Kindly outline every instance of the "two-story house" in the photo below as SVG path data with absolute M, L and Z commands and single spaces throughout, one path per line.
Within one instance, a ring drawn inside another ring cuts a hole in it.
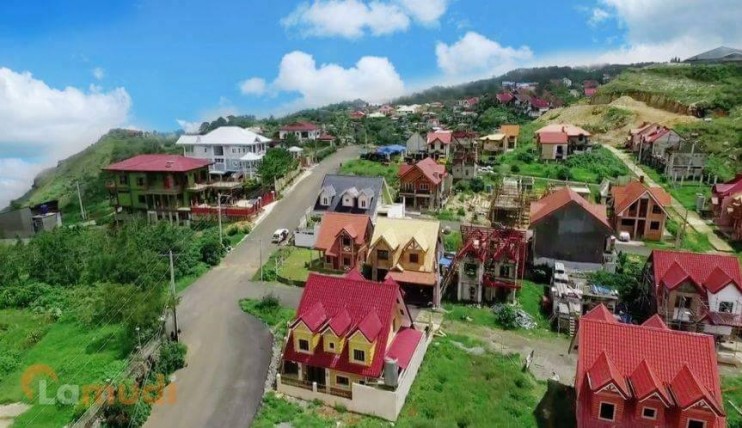
M 371 177 L 327 174 L 324 178 L 313 208 L 313 215 L 321 215 L 327 212 L 335 212 L 367 215 L 374 221 L 382 204 L 391 202 L 391 195 L 383 177 Z
M 506 150 L 509 151 L 517 148 L 517 143 L 520 131 L 520 125 L 504 124 L 499 129 L 499 133 L 505 134 L 507 138 L 508 143 L 507 144 Z
M 447 158 L 450 153 L 450 148 L 453 137 L 453 132 L 449 130 L 440 130 L 438 131 L 429 132 L 426 139 L 428 156 L 432 157 L 436 160 L 440 158 Z
M 365 262 L 367 250 L 373 227 L 369 216 L 364 214 L 352 214 L 328 212 L 323 215 L 315 245 L 315 249 L 320 251 L 325 269 L 331 270 L 348 271 Z
M 393 279 L 403 287 L 407 301 L 425 304 L 432 302 L 437 307 L 440 303 L 440 291 L 438 261 L 442 255 L 442 247 L 440 239 L 440 223 L 436 221 L 409 219 L 393 219 L 380 217 L 377 221 L 371 241 L 367 258 L 367 263 L 370 267 L 371 278 L 376 281 L 382 281 L 389 277 Z
M 279 130 L 279 138 L 284 141 L 291 133 L 301 142 L 316 140 L 320 138 L 322 131 L 320 127 L 313 123 L 309 122 L 295 122 L 282 126 Z
M 457 300 L 480 303 L 498 300 L 510 301 L 514 300 L 516 290 L 520 289 L 519 279 L 522 279 L 527 261 L 527 241 L 525 232 L 513 229 L 461 225 L 461 229 L 463 245 L 456 255 L 458 272 Z
M 505 152 L 510 150 L 509 147 L 509 143 L 507 135 L 503 133 L 495 133 L 484 136 L 480 138 L 483 148 L 483 153 L 485 154 L 494 155 Z
M 415 328 L 398 284 L 391 280 L 380 283 L 366 280 L 355 270 L 343 277 L 329 276 L 311 273 L 304 288 L 295 317 L 290 323 L 277 378 L 277 392 L 311 401 L 317 399 L 332 405 L 342 405 L 350 411 L 375 415 L 390 420 L 395 420 L 404 402 L 406 395 L 422 360 L 427 346 L 425 333 Z
M 404 197 L 406 206 L 422 210 L 433 210 L 441 208 L 445 203 L 450 193 L 452 185 L 452 177 L 446 172 L 445 165 L 441 165 L 431 158 L 426 158 L 414 164 L 401 164 L 398 174 L 400 178 L 400 195 Z
M 541 128 L 536 131 L 536 142 L 540 155 L 540 159 L 547 160 L 562 160 L 573 154 L 580 153 L 590 148 L 590 140 L 591 134 L 587 131 L 577 126 L 566 124 L 552 124 Z
M 680 251 L 654 250 L 648 259 L 644 271 L 644 285 L 654 298 L 652 303 L 657 312 L 670 327 L 681 330 L 701 331 L 723 337 L 731 336 L 742 327 L 742 276 L 738 259 L 733 255 L 696 253 Z
M 422 159 L 428 156 L 428 148 L 426 139 L 419 133 L 415 132 L 410 136 L 406 142 L 406 149 L 407 155 L 415 159 Z
M 182 145 L 185 157 L 210 160 L 209 173 L 222 175 L 229 174 L 235 175 L 240 174 L 249 177 L 254 176 L 271 140 L 268 138 L 237 126 L 224 126 L 216 129 L 204 135 L 182 135 L 176 142 L 177 147 Z
M 662 172 L 667 177 L 673 180 L 690 179 L 694 180 L 702 177 L 705 166 L 707 155 L 702 149 L 697 142 L 684 139 L 676 131 L 666 128 L 661 128 L 655 134 L 648 137 L 650 145 L 647 150 L 642 152 L 642 160 Z
M 617 233 L 628 232 L 632 239 L 661 240 L 667 216 L 666 207 L 671 204 L 671 197 L 662 187 L 650 187 L 645 185 L 643 175 L 639 181 L 632 181 L 626 185 L 611 187 L 611 205 L 613 225 Z
M 143 214 L 151 221 L 164 220 L 187 225 L 191 218 L 191 198 L 190 187 L 208 181 L 211 161 L 207 159 L 199 159 L 174 155 L 148 154 L 133 157 L 107 166 L 102 169 L 112 175 L 113 180 L 106 184 L 112 200 L 118 214 Z
M 647 143 L 646 140 L 647 136 L 654 134 L 658 129 L 662 128 L 658 123 L 644 122 L 639 127 L 630 129 L 626 143 L 626 147 L 639 156 L 639 154 L 643 149 Z
M 738 173 L 735 178 L 724 183 L 715 184 L 712 188 L 711 195 L 711 208 L 714 221 L 721 231 L 729 235 L 733 240 L 742 240 L 742 174 Z
M 469 180 L 477 177 L 478 153 L 478 142 L 475 136 L 468 136 L 472 133 L 460 133 L 460 137 L 456 139 L 456 132 L 454 138 L 452 145 L 451 164 L 451 175 L 454 180 Z
M 580 318 L 577 341 L 579 354 L 575 379 L 577 428 L 724 428 L 726 422 L 714 341 L 709 335 L 670 330 L 656 315 L 641 325 L 619 323 L 604 305 L 600 305 Z

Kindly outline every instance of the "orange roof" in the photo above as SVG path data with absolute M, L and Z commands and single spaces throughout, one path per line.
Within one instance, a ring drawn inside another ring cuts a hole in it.
M 537 223 L 538 221 L 570 203 L 575 203 L 588 212 L 607 227 L 611 228 L 606 215 L 606 208 L 604 205 L 592 204 L 567 186 L 550 194 L 531 204 L 530 213 L 530 220 L 531 224 Z
M 502 125 L 500 128 L 500 132 L 510 136 L 518 137 L 519 135 L 520 130 L 520 126 L 518 125 Z
M 323 215 L 318 236 L 315 245 L 315 249 L 331 252 L 337 242 L 337 238 L 341 231 L 344 231 L 353 238 L 356 244 L 363 245 L 365 241 L 370 222 L 369 216 L 361 214 L 352 214 L 328 212 Z
M 429 181 L 435 185 L 439 184 L 446 175 L 445 165 L 438 164 L 436 161 L 429 157 L 420 161 L 413 165 L 406 164 L 400 165 L 399 176 L 401 177 L 405 175 L 413 169 L 418 169 Z
M 663 208 L 671 204 L 671 196 L 665 190 L 660 187 L 648 187 L 639 181 L 633 181 L 624 186 L 614 186 L 611 190 L 614 200 L 613 204 L 615 213 L 620 213 L 633 204 L 638 199 L 646 193 L 658 204 Z
M 436 284 L 436 276 L 434 272 L 401 271 L 389 271 L 387 278 L 391 277 L 395 282 L 432 286 Z
M 552 124 L 543 127 L 536 131 L 536 134 L 540 134 L 546 132 L 554 132 L 563 133 L 570 137 L 574 137 L 582 135 L 590 137 L 591 135 L 589 132 L 577 126 L 569 124 Z

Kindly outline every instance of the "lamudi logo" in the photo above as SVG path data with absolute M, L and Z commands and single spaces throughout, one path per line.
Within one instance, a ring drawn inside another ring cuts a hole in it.
M 54 369 L 44 364 L 36 364 L 27 368 L 21 376 L 21 387 L 24 395 L 32 402 L 36 401 L 43 405 L 72 405 L 83 404 L 87 407 L 93 403 L 102 404 L 111 404 L 118 403 L 126 405 L 131 405 L 137 403 L 139 399 L 149 404 L 173 404 L 176 400 L 176 385 L 171 385 L 166 389 L 167 384 L 164 375 L 158 373 L 155 377 L 155 382 L 140 386 L 136 383 L 115 385 L 105 384 L 88 384 L 84 385 L 68 384 L 59 384 L 55 391 L 51 391 L 50 383 L 57 384 L 60 380 Z

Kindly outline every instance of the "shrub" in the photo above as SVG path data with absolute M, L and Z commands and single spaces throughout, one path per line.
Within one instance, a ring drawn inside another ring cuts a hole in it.
M 457 210 L 457 215 L 460 216 L 465 216 L 466 214 L 465 208 L 461 207 Z
M 571 171 L 565 166 L 561 166 L 557 168 L 556 173 L 556 177 L 561 180 L 570 180 L 571 178 Z
M 495 313 L 495 321 L 503 328 L 507 330 L 517 328 L 516 311 L 514 307 L 510 305 L 503 305 L 499 311 Z
M 512 173 L 516 173 L 516 174 L 520 172 L 520 169 L 518 165 L 516 164 L 512 165 L 511 164 L 510 170 Z
M 156 371 L 165 375 L 168 375 L 185 366 L 185 357 L 187 352 L 187 348 L 184 344 L 176 342 L 165 342 L 160 349 L 160 356 L 156 366 Z
M 280 302 L 278 298 L 273 294 L 269 294 L 264 296 L 256 306 L 258 310 L 267 311 L 271 311 L 276 309 L 280 307 Z
M 0 354 L 0 375 L 5 375 L 9 373 L 15 369 L 20 363 L 20 355 L 17 351 L 13 350 L 7 350 Z
M 484 183 L 482 179 L 477 177 L 477 178 L 472 179 L 470 183 L 470 190 L 476 193 L 482 192 L 485 188 L 485 187 Z

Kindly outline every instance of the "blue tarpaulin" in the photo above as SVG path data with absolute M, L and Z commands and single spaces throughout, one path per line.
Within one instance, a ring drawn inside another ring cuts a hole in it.
M 399 154 L 406 152 L 406 146 L 398 145 L 387 145 L 389 146 L 384 146 L 377 148 L 376 152 L 380 154 L 388 155 L 392 155 Z
M 450 267 L 450 264 L 451 266 L 453 260 L 449 258 L 443 257 L 442 256 L 439 260 L 439 265 L 446 268 Z

